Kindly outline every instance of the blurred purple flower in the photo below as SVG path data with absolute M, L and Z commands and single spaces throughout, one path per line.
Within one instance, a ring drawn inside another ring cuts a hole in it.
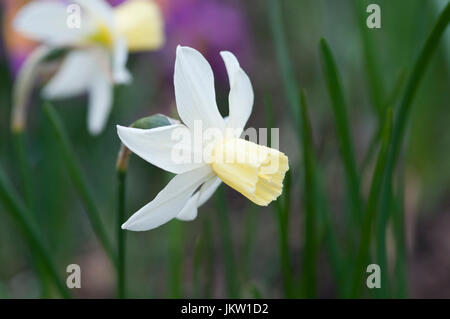
M 119 5 L 126 1 L 127 0 L 107 0 L 107 1 L 110 5 L 115 6 Z
M 216 79 L 223 84 L 228 82 L 225 66 L 218 52 L 225 50 L 233 52 L 238 58 L 244 70 L 249 70 L 249 58 L 251 54 L 251 48 L 247 22 L 242 8 L 238 5 L 237 1 L 213 0 L 159 0 L 165 14 L 167 42 L 162 52 L 165 62 L 165 73 L 172 76 L 175 57 L 176 47 L 178 44 L 192 47 L 200 51 L 212 66 Z

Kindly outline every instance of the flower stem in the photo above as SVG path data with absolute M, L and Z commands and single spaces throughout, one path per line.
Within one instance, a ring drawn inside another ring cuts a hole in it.
M 126 216 L 125 210 L 126 186 L 126 181 L 130 152 L 122 143 L 118 156 L 116 166 L 118 182 L 118 200 L 116 228 L 117 244 L 117 254 L 118 258 L 117 263 L 117 297 L 121 299 L 126 299 L 126 231 L 121 229 L 121 225 L 125 222 Z
M 51 105 L 47 103 L 44 107 L 44 112 L 48 118 L 53 129 L 54 129 L 56 138 L 63 156 L 64 161 L 72 181 L 78 192 L 84 204 L 90 221 L 94 231 L 105 251 L 112 261 L 113 265 L 117 267 L 117 259 L 109 239 L 101 221 L 99 210 L 94 200 L 94 197 L 91 190 L 88 186 L 85 176 L 83 175 L 72 148 L 62 122 L 57 113 Z
M 4 173 L 2 168 L 0 168 L 0 199 L 16 221 L 22 230 L 25 237 L 32 252 L 37 255 L 42 265 L 54 282 L 61 295 L 65 298 L 70 298 L 70 295 L 64 283 L 59 276 L 51 256 L 51 254 L 48 250 L 34 220 L 31 218 L 31 214 L 15 192 Z
M 218 217 L 220 228 L 224 257 L 225 271 L 227 282 L 228 296 L 231 298 L 239 298 L 240 293 L 234 254 L 230 221 L 227 209 L 225 194 L 223 187 L 219 187 L 217 191 L 216 200 L 216 205 L 218 213 Z
M 117 172 L 118 182 L 118 199 L 117 222 L 117 227 L 116 231 L 117 239 L 117 249 L 118 253 L 117 270 L 117 292 L 118 298 L 122 299 L 126 298 L 126 279 L 125 281 L 126 273 L 126 231 L 122 230 L 121 226 L 125 221 L 125 205 L 126 183 L 126 177 L 127 171 L 118 168 Z
M 13 141 L 17 159 L 20 171 L 20 175 L 25 198 L 25 202 L 30 211 L 34 214 L 34 201 L 32 189 L 31 172 L 30 166 L 27 160 L 25 148 L 25 141 L 24 132 L 21 130 L 16 130 L 12 132 Z

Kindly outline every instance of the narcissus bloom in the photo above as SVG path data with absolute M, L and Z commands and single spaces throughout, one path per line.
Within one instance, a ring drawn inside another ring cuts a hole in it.
M 216 103 L 213 72 L 209 64 L 199 52 L 191 48 L 178 46 L 176 56 L 174 82 L 176 102 L 179 115 L 184 124 L 179 123 L 150 129 L 146 129 L 118 126 L 118 134 L 122 142 L 133 152 L 147 161 L 167 171 L 177 174 L 154 200 L 135 213 L 121 228 L 130 230 L 142 231 L 155 228 L 175 218 L 182 220 L 193 220 L 197 215 L 197 208 L 209 199 L 222 181 L 239 192 L 258 205 L 267 205 L 281 194 L 284 176 L 288 169 L 288 158 L 277 150 L 256 144 L 239 138 L 252 110 L 254 98 L 252 86 L 248 76 L 241 68 L 235 56 L 229 52 L 221 52 L 228 73 L 230 86 L 229 101 L 229 117 L 224 119 L 219 113 Z M 179 154 L 189 155 L 180 157 L 188 160 L 180 161 Z
M 143 0 L 130 0 L 114 8 L 103 0 L 74 0 L 72 6 L 62 1 L 38 1 L 29 3 L 20 10 L 14 22 L 15 29 L 27 37 L 39 42 L 50 49 L 56 49 L 61 48 L 69 50 L 57 72 L 49 81 L 43 89 L 43 96 L 50 99 L 68 97 L 88 92 L 89 99 L 88 120 L 89 131 L 93 134 L 98 134 L 104 129 L 111 108 L 114 84 L 126 83 L 130 81 L 131 77 L 126 67 L 128 52 L 159 49 L 163 44 L 164 39 L 162 18 L 158 6 L 151 1 Z M 24 72 L 24 76 L 31 73 Z

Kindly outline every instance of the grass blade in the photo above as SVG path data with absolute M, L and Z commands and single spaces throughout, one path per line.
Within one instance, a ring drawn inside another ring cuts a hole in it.
M 0 199 L 16 221 L 23 232 L 24 236 L 28 243 L 32 252 L 37 255 L 41 264 L 46 270 L 49 275 L 52 279 L 61 295 L 65 298 L 70 298 L 70 295 L 65 284 L 60 278 L 56 267 L 52 259 L 52 255 L 45 244 L 42 235 L 39 231 L 33 218 L 31 218 L 31 214 L 15 192 L 3 171 L 3 170 L 0 166 Z
M 94 232 L 102 245 L 106 253 L 110 258 L 114 266 L 117 267 L 117 259 L 109 239 L 101 221 L 99 210 L 94 200 L 94 197 L 83 174 L 69 141 L 67 134 L 64 129 L 63 123 L 54 109 L 49 103 L 44 108 L 44 112 L 48 118 L 53 129 L 54 129 L 56 140 L 59 146 L 63 156 L 63 158 L 73 183 L 77 190 L 84 204 L 90 221 L 93 228 Z
M 290 57 L 289 56 L 282 19 L 282 14 L 280 5 L 281 1 L 277 0 L 267 0 L 267 7 L 272 37 L 275 45 L 277 60 L 279 65 L 283 83 L 284 92 L 293 117 L 295 126 L 299 128 L 300 122 L 300 112 L 298 104 L 298 93 L 297 89 L 298 87 Z
M 356 298 L 360 296 L 362 285 L 363 277 L 365 273 L 366 267 L 370 252 L 370 246 L 372 235 L 372 230 L 376 216 L 380 196 L 382 189 L 383 176 L 385 171 L 390 139 L 392 130 L 392 108 L 390 108 L 387 113 L 382 138 L 382 144 L 377 161 L 372 181 L 368 200 L 363 222 L 359 247 L 356 258 L 354 271 L 351 297 Z
M 290 179 L 291 174 L 289 170 L 285 177 L 283 194 L 278 199 L 275 203 L 276 207 L 276 213 L 279 231 L 279 242 L 280 250 L 281 268 L 283 279 L 283 284 L 286 298 L 295 298 L 294 286 L 291 262 L 289 242 L 289 226 L 290 214 L 289 205 Z
M 320 44 L 321 58 L 323 70 L 329 93 L 334 114 L 337 134 L 340 147 L 340 153 L 343 161 L 349 193 L 352 215 L 349 219 L 350 221 L 349 225 L 360 225 L 362 218 L 362 203 L 359 188 L 359 180 L 350 129 L 347 112 L 347 108 L 335 61 L 328 45 L 325 39 L 321 39 Z
M 304 228 L 305 242 L 304 247 L 303 274 L 302 278 L 304 284 L 303 288 L 304 296 L 308 298 L 312 298 L 316 297 L 317 291 L 317 258 L 318 254 L 317 229 L 317 214 L 315 202 L 316 194 L 315 175 L 314 173 L 315 169 L 314 165 L 311 126 L 308 115 L 305 91 L 301 89 L 300 96 L 300 102 L 302 115 L 303 145 L 304 179 L 304 190 L 303 199 L 305 206 L 305 217 Z
M 312 171 L 314 175 L 315 195 L 318 217 L 323 229 L 323 239 L 325 242 L 325 246 L 334 278 L 338 295 L 338 296 L 343 297 L 347 295 L 348 284 L 346 279 L 347 275 L 346 269 L 344 268 L 341 254 L 338 248 L 339 244 L 335 230 L 333 227 L 333 221 L 327 203 L 327 199 L 325 196 L 323 189 L 323 174 L 315 159 L 313 162 L 315 169 Z
M 202 271 L 203 261 L 205 257 L 205 245 L 204 236 L 201 232 L 197 237 L 195 241 L 194 247 L 193 262 L 193 296 L 196 298 L 201 298 L 203 291 L 202 286 L 201 275 Z
M 170 258 L 170 269 L 169 274 L 170 298 L 178 299 L 183 297 L 182 287 L 183 263 L 183 257 L 184 248 L 183 250 L 184 236 L 183 232 L 184 228 L 182 222 L 175 220 L 170 223 L 169 228 L 170 236 L 169 234 Z
M 380 123 L 377 128 L 375 133 L 370 141 L 368 149 L 365 155 L 360 168 L 360 176 L 362 177 L 368 168 L 372 160 L 376 153 L 376 151 L 380 141 L 383 129 L 383 123 Z M 406 70 L 401 70 L 403 71 L 399 74 L 394 86 L 389 95 L 383 108 L 387 109 L 390 107 L 394 108 L 398 100 L 406 79 Z
M 359 28 L 363 51 L 370 95 L 372 101 L 372 105 L 376 112 L 380 123 L 382 123 L 384 119 L 385 105 L 384 106 L 385 94 L 382 79 L 380 72 L 382 70 L 376 57 L 377 56 L 374 44 L 370 35 L 371 30 L 367 27 L 366 20 L 365 9 L 369 3 L 365 3 L 365 1 L 357 0 L 353 0 L 353 5 Z
M 26 155 L 25 138 L 23 130 L 13 130 L 12 135 L 13 143 L 16 156 L 18 162 L 21 181 L 25 199 L 25 203 L 31 216 L 30 217 L 35 219 L 37 223 L 39 219 L 34 204 L 34 196 L 32 178 L 30 166 Z M 42 293 L 42 297 L 45 298 L 51 295 L 51 290 L 48 284 L 48 276 L 43 268 L 45 268 L 40 261 L 34 260 L 36 264 L 38 275 L 40 279 Z
M 256 230 L 258 229 L 257 224 L 258 219 L 256 213 L 257 215 L 257 207 L 251 203 L 249 203 L 245 213 L 246 215 L 244 241 L 241 258 L 242 262 L 242 279 L 244 283 L 250 279 L 250 272 L 252 264 L 252 255 L 255 238 Z
M 395 166 L 401 146 L 413 100 L 417 92 L 422 79 L 432 57 L 439 43 L 439 41 L 442 35 L 450 21 L 450 2 L 449 2 L 436 23 L 417 59 L 410 77 L 400 106 L 397 114 L 392 137 L 392 154 L 389 158 L 389 167 Z
M 396 254 L 395 275 L 397 279 L 397 284 L 395 298 L 407 298 L 407 276 L 406 272 L 407 262 L 407 255 L 405 235 L 404 204 L 404 174 L 403 170 L 402 170 L 398 188 L 399 189 L 397 198 L 394 202 L 394 206 L 395 212 L 393 215 L 393 224 L 395 232 Z
M 288 171 L 285 178 L 283 193 L 277 200 L 275 203 L 279 232 L 280 260 L 281 258 L 281 271 L 283 278 L 283 284 L 285 296 L 287 298 L 293 298 L 295 294 L 294 293 L 293 279 L 290 254 L 289 241 L 290 199 L 290 180 L 291 172 Z M 273 113 L 273 107 L 270 95 L 266 93 L 265 105 L 266 119 L 266 123 L 268 131 L 268 147 L 271 147 L 271 130 L 273 127 L 274 120 Z
M 386 174 L 384 179 L 383 192 L 380 209 L 380 218 L 377 228 L 377 233 L 379 245 L 377 249 L 378 253 L 378 261 L 382 269 L 387 269 L 386 243 L 385 242 L 387 221 L 388 223 L 388 211 L 391 206 L 393 176 L 398 159 L 402 146 L 406 128 L 414 99 L 431 59 L 437 48 L 440 40 L 450 21 L 450 1 L 444 9 L 439 17 L 420 52 L 416 60 L 410 76 L 395 119 L 391 142 L 391 151 L 389 152 L 386 167 Z M 386 275 L 386 271 L 382 271 L 382 287 L 386 287 L 388 283 Z
M 220 232 L 222 240 L 223 254 L 224 259 L 226 280 L 228 295 L 231 298 L 239 298 L 240 294 L 239 282 L 235 259 L 233 245 L 231 227 L 227 207 L 225 195 L 225 191 L 222 186 L 217 190 L 216 199 L 216 204 L 218 216 L 218 220 L 220 227 Z

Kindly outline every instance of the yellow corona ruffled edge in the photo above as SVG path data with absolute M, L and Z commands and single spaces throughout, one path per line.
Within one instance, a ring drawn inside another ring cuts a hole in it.
M 241 139 L 228 139 L 213 147 L 211 167 L 217 175 L 224 183 L 233 188 L 245 196 L 254 203 L 265 207 L 282 193 L 283 185 L 283 181 L 286 173 L 289 169 L 288 158 L 285 154 L 277 150 L 263 146 Z

